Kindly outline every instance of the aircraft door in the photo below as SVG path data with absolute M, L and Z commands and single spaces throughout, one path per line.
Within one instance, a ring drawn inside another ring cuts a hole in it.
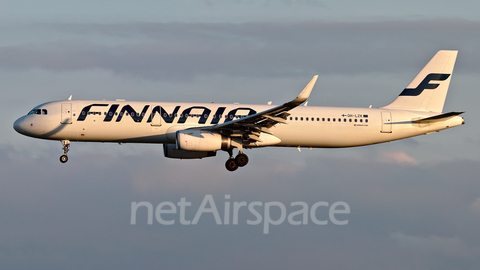
M 392 125 L 391 112 L 387 111 L 383 111 L 382 113 L 381 111 L 381 117 L 382 121 L 381 128 L 381 133 L 392 133 Z
M 70 103 L 62 103 L 61 106 L 61 124 L 71 124 L 72 122 L 72 104 Z

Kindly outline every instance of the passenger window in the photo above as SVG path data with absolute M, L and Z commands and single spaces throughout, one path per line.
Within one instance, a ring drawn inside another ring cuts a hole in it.
M 365 123 L 368 123 L 368 119 L 365 119 Z
M 335 118 L 332 119 L 334 123 L 336 120 Z

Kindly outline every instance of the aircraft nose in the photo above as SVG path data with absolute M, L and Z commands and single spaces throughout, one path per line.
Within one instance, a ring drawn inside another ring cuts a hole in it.
M 18 119 L 14 122 L 13 126 L 14 130 L 21 134 L 25 134 L 24 121 L 25 123 L 24 118 L 26 117 L 22 117 Z

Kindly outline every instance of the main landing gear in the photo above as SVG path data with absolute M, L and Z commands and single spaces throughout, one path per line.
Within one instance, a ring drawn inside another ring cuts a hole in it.
M 68 161 L 68 157 L 67 154 L 69 150 L 70 142 L 69 140 L 62 140 L 61 142 L 63 146 L 63 148 L 62 148 L 64 151 L 64 155 L 60 156 L 60 162 L 62 163 L 66 163 Z
M 230 150 L 228 152 L 230 156 L 228 160 L 226 161 L 225 166 L 228 171 L 234 171 L 238 169 L 238 167 L 241 167 L 246 166 L 249 160 L 247 155 L 241 152 L 234 158 L 233 157 L 233 152 L 234 151 Z

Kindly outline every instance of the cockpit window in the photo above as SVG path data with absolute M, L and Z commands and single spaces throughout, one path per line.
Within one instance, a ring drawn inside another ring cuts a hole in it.
M 33 109 L 27 114 L 30 115 L 34 114 L 43 115 L 47 115 L 47 110 L 45 109 Z

